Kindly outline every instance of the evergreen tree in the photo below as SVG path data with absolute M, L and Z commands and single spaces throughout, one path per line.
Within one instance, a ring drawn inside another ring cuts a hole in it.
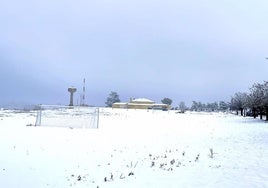
M 165 98 L 160 101 L 164 104 L 171 105 L 172 104 L 172 100 L 168 98 Z
M 112 104 L 118 102 L 120 102 L 119 95 L 118 96 L 117 92 L 114 92 L 112 91 L 107 98 L 106 102 L 105 103 L 107 107 L 112 107 Z

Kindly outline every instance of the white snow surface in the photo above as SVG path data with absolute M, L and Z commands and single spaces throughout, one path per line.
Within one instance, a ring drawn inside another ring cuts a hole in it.
M 211 188 L 263 188 L 268 187 L 268 123 L 255 119 L 220 113 L 194 113 L 178 114 L 173 111 L 166 112 L 162 111 L 132 110 L 102 108 L 100 112 L 100 120 L 99 129 L 93 129 L 25 126 L 35 123 L 35 112 L 19 113 L 12 111 L 0 111 L 0 187 L 7 188 L 63 188 L 67 187 L 84 188 L 119 188 L 123 187 L 140 188 L 146 188 L 150 187 L 157 188 L 194 188 L 198 187 Z

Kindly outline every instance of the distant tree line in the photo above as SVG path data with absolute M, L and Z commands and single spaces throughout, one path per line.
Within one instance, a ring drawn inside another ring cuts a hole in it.
M 193 100 L 192 105 L 190 109 L 192 111 L 204 111 L 208 112 L 221 111 L 227 111 L 229 107 L 228 103 L 224 101 L 208 103 L 203 103 L 199 101 L 200 102 L 194 101 Z
M 230 109 L 234 111 L 236 111 L 237 115 L 239 114 L 242 116 L 252 116 L 255 118 L 259 115 L 260 115 L 260 119 L 263 119 L 263 115 L 267 114 L 266 115 L 266 121 L 268 121 L 268 82 L 264 81 L 263 83 L 256 83 L 252 85 L 247 93 L 245 92 L 238 92 L 234 94 L 231 99 L 230 104 Z
M 227 103 L 223 101 L 210 103 L 206 103 L 206 104 L 201 102 L 193 101 L 192 105 L 190 108 L 186 106 L 185 102 L 181 101 L 178 107 L 172 109 L 179 110 L 183 113 L 187 110 L 196 111 L 205 111 L 209 112 L 216 111 L 224 111 L 228 110 L 229 106 L 228 103 Z M 105 103 L 107 107 L 112 107 L 112 104 L 116 102 L 120 102 L 120 100 L 119 96 L 117 92 L 111 91 L 107 98 Z M 173 103 L 172 99 L 166 97 L 161 100 L 161 102 L 164 104 L 170 105 L 171 107 L 172 101 Z
M 199 101 L 193 101 L 191 107 L 187 107 L 183 101 L 179 103 L 179 105 L 175 109 L 183 113 L 187 110 L 196 111 L 204 111 L 208 112 L 221 111 L 226 111 L 228 110 L 235 111 L 237 115 L 239 114 L 242 116 L 253 116 L 255 119 L 259 114 L 261 119 L 263 119 L 263 115 L 266 115 L 266 121 L 268 121 L 268 82 L 264 81 L 263 83 L 255 83 L 250 87 L 248 92 L 238 92 L 234 94 L 231 98 L 230 102 L 226 102 L 224 101 L 208 103 L 203 103 Z M 120 102 L 119 95 L 115 92 L 112 91 L 107 98 L 105 104 L 110 108 L 114 102 Z M 172 105 L 172 100 L 168 98 L 164 98 L 161 102 L 165 104 Z
M 185 102 L 181 101 L 183 102 L 180 102 L 178 107 L 175 108 L 175 110 L 179 110 L 182 114 L 183 113 L 187 110 L 195 111 L 200 112 L 202 111 L 207 112 L 216 112 L 220 111 L 224 112 L 228 110 L 229 109 L 229 105 L 228 103 L 224 101 L 209 103 L 203 103 L 199 101 L 192 101 L 192 103 L 191 107 L 187 107 L 185 104 Z

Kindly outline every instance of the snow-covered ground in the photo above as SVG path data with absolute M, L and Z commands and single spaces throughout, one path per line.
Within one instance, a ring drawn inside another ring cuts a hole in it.
M 85 129 L 79 128 L 75 129 L 54 127 L 43 127 L 25 126 L 35 123 L 35 113 L 16 113 L 12 111 L 0 111 L 0 187 L 7 188 L 27 188 L 52 187 L 63 188 L 68 187 L 119 188 L 124 187 L 141 188 L 145 187 L 194 188 L 198 187 L 211 188 L 263 188 L 268 187 L 268 123 L 255 119 L 220 113 L 195 113 L 177 114 L 173 112 L 138 110 L 125 110 L 104 108 L 100 110 L 100 120 L 99 129 Z

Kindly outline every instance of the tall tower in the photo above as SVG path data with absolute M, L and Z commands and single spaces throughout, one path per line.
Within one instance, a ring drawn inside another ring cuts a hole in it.
M 69 106 L 73 106 L 73 94 L 75 93 L 77 89 L 73 87 L 69 87 L 68 90 L 69 93 L 70 91 L 70 102 Z
M 82 101 L 82 106 L 85 106 L 85 77 L 83 80 L 83 88 Z

